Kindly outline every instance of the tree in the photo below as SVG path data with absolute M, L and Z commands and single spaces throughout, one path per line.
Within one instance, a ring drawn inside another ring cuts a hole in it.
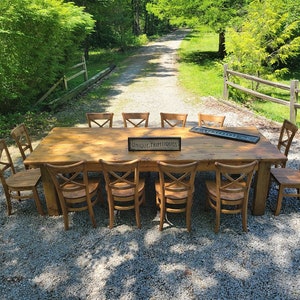
M 1 13 L 0 20 L 0 98 L 1 112 L 3 113 L 27 107 L 35 103 L 39 96 L 47 90 L 64 72 L 73 61 L 75 55 L 78 51 L 84 39 L 93 30 L 94 22 L 91 16 L 83 11 L 83 8 L 78 7 L 71 3 L 65 3 L 61 0 L 2 0 L 0 3 L 0 9 Z
M 228 38 L 226 44 L 226 49 L 229 55 L 227 60 L 229 61 L 232 67 L 242 72 L 258 75 L 265 74 L 269 74 L 282 75 L 288 72 L 289 61 L 294 58 L 300 56 L 300 19 L 299 21 L 300 8 L 295 6 L 293 0 L 267 0 L 263 1 L 255 0 L 249 5 L 247 16 L 239 26 L 228 29 L 227 34 Z
M 148 10 L 160 18 L 163 19 L 167 18 L 171 24 L 178 25 L 196 26 L 202 24 L 209 25 L 215 32 L 219 34 L 219 54 L 222 59 L 225 55 L 225 35 L 226 27 L 232 22 L 245 14 L 245 5 L 249 2 L 246 0 L 217 0 L 213 1 L 209 0 L 154 0 L 146 6 Z

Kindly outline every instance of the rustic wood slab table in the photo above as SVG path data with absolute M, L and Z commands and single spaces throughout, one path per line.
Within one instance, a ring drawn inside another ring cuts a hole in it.
M 157 171 L 157 161 L 178 162 L 189 162 L 194 160 L 199 162 L 198 171 L 209 171 L 214 170 L 214 163 L 218 161 L 226 163 L 245 163 L 255 160 L 259 161 L 258 169 L 256 175 L 253 207 L 252 211 L 254 215 L 264 215 L 268 190 L 271 165 L 286 161 L 286 157 L 254 127 L 244 127 L 224 128 L 222 129 L 245 134 L 258 135 L 261 139 L 256 143 L 249 143 L 191 132 L 189 128 L 88 128 L 71 127 L 73 128 L 55 128 L 49 133 L 26 159 L 24 164 L 41 169 L 42 179 L 47 207 L 49 215 L 58 215 L 60 211 L 58 202 L 54 187 L 44 164 L 49 163 L 55 164 L 62 163 L 71 163 L 82 160 L 86 160 L 89 171 L 101 171 L 99 162 L 100 158 L 111 161 L 125 161 L 139 158 L 141 162 L 141 171 Z M 128 151 L 128 137 L 181 137 L 181 151 Z

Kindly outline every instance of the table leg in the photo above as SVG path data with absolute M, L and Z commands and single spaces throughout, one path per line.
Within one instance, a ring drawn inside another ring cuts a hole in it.
M 257 173 L 255 179 L 255 185 L 254 196 L 253 207 L 252 211 L 253 215 L 263 215 L 265 212 L 266 205 L 266 201 L 268 196 L 269 188 L 270 173 L 271 163 L 261 162 L 260 161 Z
M 41 171 L 41 175 L 44 191 L 46 201 L 47 209 L 49 215 L 60 215 L 61 213 L 59 202 L 56 191 L 55 192 L 55 187 L 47 170 L 46 167 L 42 166 L 40 167 Z

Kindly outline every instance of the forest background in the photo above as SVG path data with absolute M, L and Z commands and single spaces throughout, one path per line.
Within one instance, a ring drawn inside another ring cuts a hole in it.
M 180 75 L 183 83 L 186 87 L 199 95 L 221 97 L 220 90 L 223 86 L 222 80 L 224 63 L 228 63 L 231 69 L 273 81 L 288 82 L 300 78 L 299 64 L 300 54 L 300 6 L 293 0 L 247 0 L 214 0 L 77 0 L 73 1 L 49 0 L 1 0 L 0 5 L 0 103 L 1 110 L 0 121 L 0 135 L 7 135 L 15 125 L 24 122 L 32 129 L 43 131 L 55 124 L 54 111 L 48 105 L 35 105 L 38 101 L 57 80 L 69 72 L 70 67 L 84 54 L 88 64 L 89 76 L 92 76 L 111 64 L 120 64 L 140 46 L 155 38 L 181 26 L 186 26 L 194 30 L 184 43 L 180 55 Z M 282 108 L 231 90 L 230 97 L 274 119 L 283 118 Z M 198 81 L 209 76 L 211 82 L 209 92 L 200 87 Z M 267 91 L 273 96 L 289 100 L 287 96 L 273 89 Z

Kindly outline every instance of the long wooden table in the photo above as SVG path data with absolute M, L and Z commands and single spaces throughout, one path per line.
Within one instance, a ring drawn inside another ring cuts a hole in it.
M 246 163 L 255 160 L 260 161 L 256 175 L 253 210 L 253 215 L 260 215 L 264 214 L 268 189 L 271 165 L 286 161 L 286 157 L 272 144 L 264 137 L 258 131 L 255 127 L 239 128 L 222 128 L 227 130 L 254 135 L 260 135 L 260 140 L 257 144 L 248 143 L 191 132 L 189 128 L 83 128 L 76 127 L 72 128 L 55 128 L 49 133 L 26 159 L 25 164 L 41 169 L 42 179 L 47 207 L 49 215 L 59 215 L 59 206 L 54 187 L 44 164 L 49 163 L 55 164 L 62 163 L 71 163 L 82 160 L 86 160 L 89 171 L 101 171 L 99 158 L 110 161 L 125 161 L 137 158 L 141 160 L 141 171 L 157 171 L 157 161 L 182 162 L 199 161 L 198 171 L 214 170 L 214 163 L 218 161 L 226 163 Z M 181 137 L 181 151 L 128 151 L 128 137 Z

